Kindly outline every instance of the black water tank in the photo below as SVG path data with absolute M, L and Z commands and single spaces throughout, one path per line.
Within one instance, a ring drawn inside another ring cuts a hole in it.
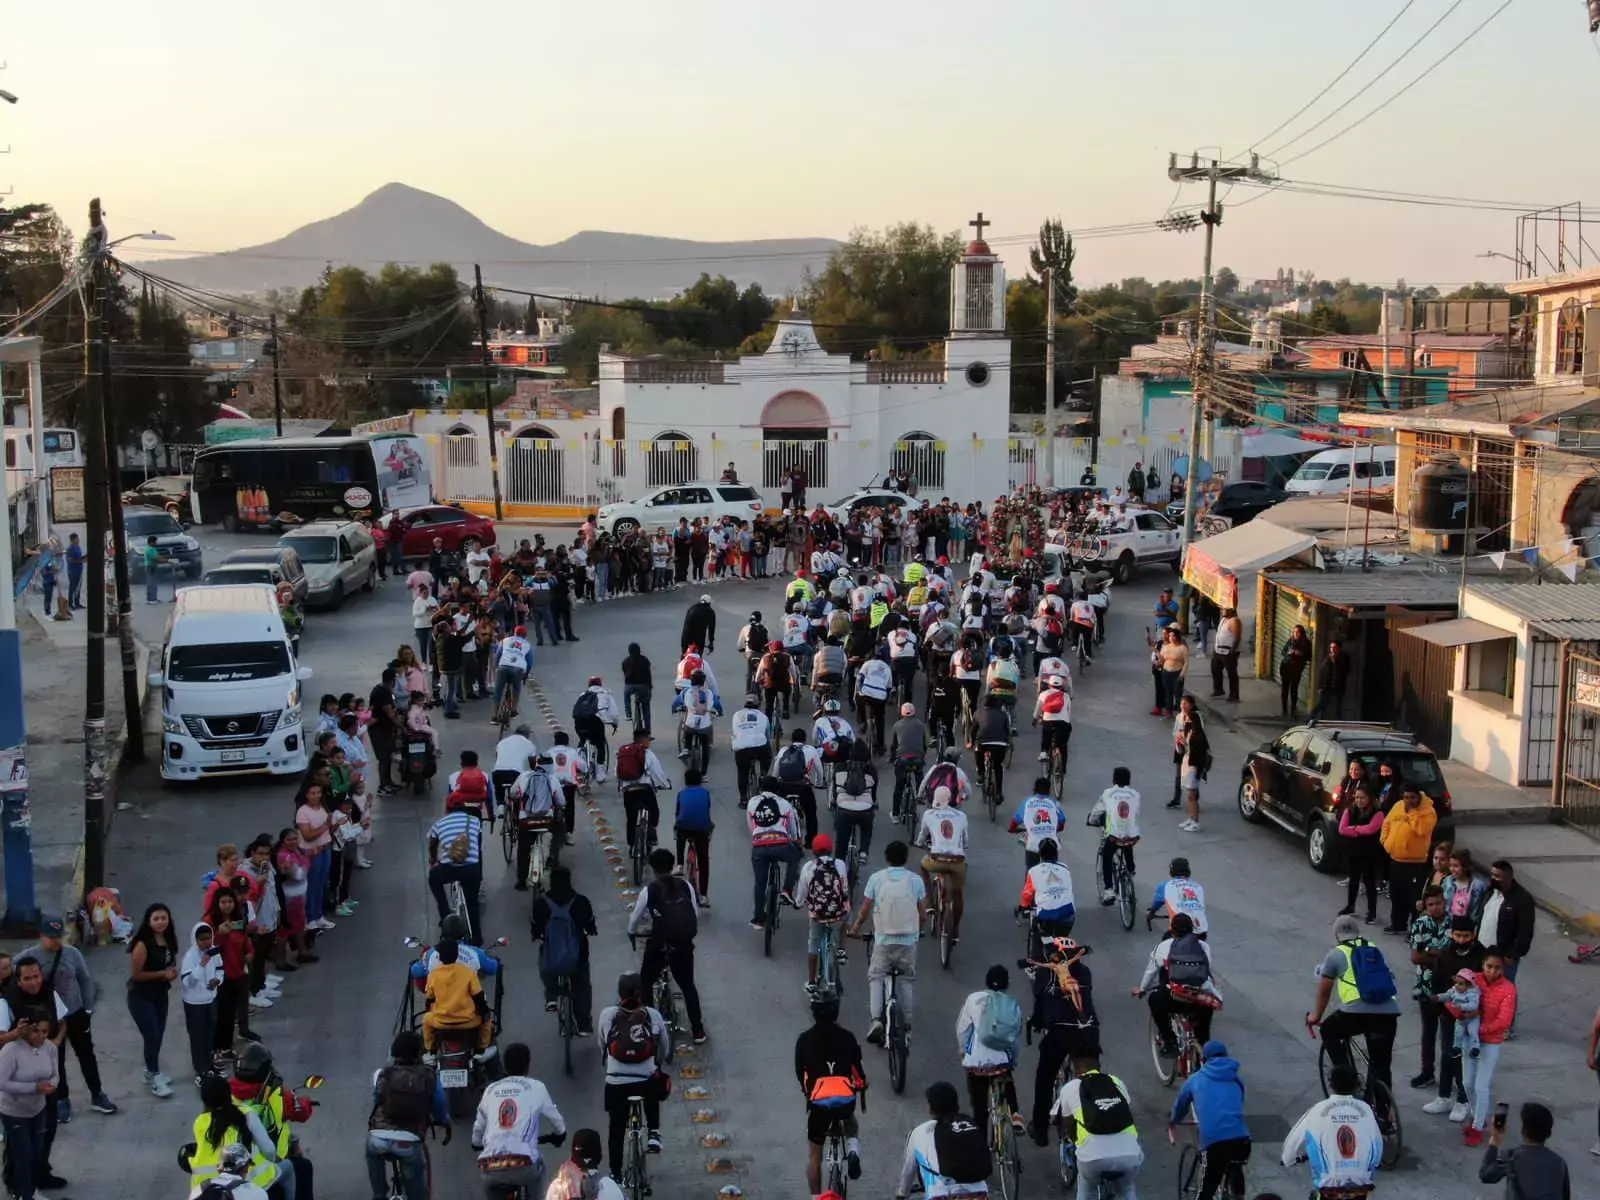
M 1458 532 L 1467 529 L 1471 473 L 1462 463 L 1458 455 L 1446 452 L 1438 454 L 1413 474 L 1410 518 L 1414 529 L 1428 531 Z

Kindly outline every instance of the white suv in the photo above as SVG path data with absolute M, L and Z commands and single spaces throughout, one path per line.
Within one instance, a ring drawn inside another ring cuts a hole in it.
M 728 516 L 752 522 L 764 509 L 756 488 L 744 484 L 719 482 L 714 484 L 691 483 L 672 485 L 657 489 L 640 500 L 619 502 L 601 507 L 597 514 L 599 526 L 617 536 L 642 527 L 648 530 L 663 527 L 670 531 L 681 518 L 692 522 L 696 519 L 709 520 Z

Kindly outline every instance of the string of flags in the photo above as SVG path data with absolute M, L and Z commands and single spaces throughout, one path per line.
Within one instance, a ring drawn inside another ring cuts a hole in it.
M 1586 565 L 1600 566 L 1600 558 L 1589 557 L 1585 553 L 1582 542 L 1575 539 L 1567 539 L 1544 546 L 1529 547 L 1514 551 L 1496 551 L 1470 556 L 1489 560 L 1497 570 L 1503 570 L 1508 559 L 1515 560 L 1519 559 L 1529 566 L 1536 567 L 1541 557 L 1567 556 L 1561 562 L 1549 564 L 1571 582 L 1575 582 Z

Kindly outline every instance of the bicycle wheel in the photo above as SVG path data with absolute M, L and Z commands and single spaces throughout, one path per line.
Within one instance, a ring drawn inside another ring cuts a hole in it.
M 1400 1110 L 1387 1086 L 1380 1080 L 1369 1081 L 1368 1092 L 1369 1104 L 1377 1118 L 1383 1140 L 1382 1167 L 1391 1169 L 1399 1162 L 1403 1149 L 1403 1134 Z
M 938 906 L 935 917 L 939 944 L 939 954 L 941 965 L 944 969 L 949 970 L 954 942 L 951 928 L 952 918 L 950 910 L 949 886 L 941 872 L 937 885 Z
M 1059 746 L 1052 749 L 1051 778 L 1051 789 L 1053 797 L 1058 801 L 1063 798 L 1066 761 L 1066 755 Z
M 683 867 L 683 877 L 689 881 L 698 894 L 700 890 L 700 873 L 699 854 L 693 841 L 689 841 L 685 848 Z
M 1178 1200 L 1191 1200 L 1198 1195 L 1199 1187 L 1202 1177 L 1202 1156 L 1194 1144 L 1184 1146 L 1179 1162 L 1178 1175 Z
M 853 824 L 848 840 L 846 857 L 847 879 L 847 890 L 850 907 L 854 908 L 860 873 L 860 840 L 859 827 Z
M 1074 1193 L 1078 1174 L 1078 1167 L 1073 1144 L 1063 1139 L 1059 1144 L 1059 1162 L 1060 1176 L 1064 1192 L 1070 1194 Z
M 1178 1074 L 1178 1058 L 1166 1059 L 1161 1055 L 1161 1036 L 1155 1017 L 1151 1015 L 1149 1025 L 1149 1040 L 1151 1052 L 1157 1075 L 1164 1086 L 1171 1087 Z
M 657 1011 L 661 1013 L 666 1030 L 668 1047 L 666 1057 L 667 1062 L 671 1062 L 674 1056 L 677 1022 L 674 993 L 668 975 L 664 972 L 656 981 L 653 993 L 653 998 Z
M 1324 1039 L 1320 1044 L 1318 1059 L 1318 1066 L 1319 1080 L 1324 1098 L 1329 1096 L 1328 1075 L 1331 1064 L 1327 1043 Z
M 529 856 L 529 870 L 526 882 L 531 894 L 531 902 L 536 902 L 545 890 L 547 852 L 545 836 L 541 835 L 535 838 Z
M 1133 928 L 1135 915 L 1135 902 L 1134 887 L 1132 878 L 1125 868 L 1118 870 L 1116 877 L 1117 901 L 1121 923 L 1124 929 L 1130 932 Z
M 634 844 L 631 850 L 631 871 L 632 883 L 635 888 L 641 887 L 648 853 L 648 814 L 641 809 L 635 828 Z
M 770 958 L 772 954 L 773 938 L 777 921 L 777 913 L 780 903 L 779 897 L 778 866 L 774 864 L 769 864 L 765 903 L 765 915 L 763 930 L 764 955 Z
M 899 1027 L 899 1016 L 897 1010 L 892 1015 L 886 1035 L 886 1045 L 888 1050 L 891 1084 L 895 1094 L 904 1094 L 909 1051 L 904 1039 L 904 1033 Z
M 830 1131 L 827 1139 L 824 1144 L 822 1179 L 824 1191 L 832 1190 L 842 1197 L 847 1195 L 848 1173 L 846 1167 L 844 1145 L 841 1134 Z
M 997 771 L 993 763 L 993 753 L 985 771 L 985 796 L 990 821 L 995 823 L 1001 800 L 1000 790 Z
M 627 1200 L 645 1200 L 646 1190 L 644 1171 L 644 1151 L 642 1131 L 635 1126 L 628 1130 L 622 1167 L 622 1184 Z
M 512 863 L 515 857 L 517 828 L 508 810 L 501 822 L 501 838 L 504 860 L 508 865 Z
M 558 1027 L 563 1044 L 564 1073 L 570 1078 L 574 1076 L 572 1048 L 576 1032 L 570 987 L 570 980 L 563 978 L 557 1002 Z
M 1021 1172 L 1014 1127 L 1011 1122 L 1009 1110 L 995 1109 L 990 1117 L 993 1123 L 994 1165 L 998 1175 L 999 1193 L 1003 1200 L 1017 1200 L 1020 1194 L 1020 1178 Z

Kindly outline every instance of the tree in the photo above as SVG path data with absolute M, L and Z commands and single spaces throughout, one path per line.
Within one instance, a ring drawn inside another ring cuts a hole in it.
M 1078 291 L 1072 284 L 1072 269 L 1075 258 L 1075 250 L 1070 233 L 1065 233 L 1059 219 L 1047 219 L 1041 226 L 1038 244 L 1030 249 L 1030 263 L 1034 273 L 1044 280 L 1048 272 L 1053 285 L 1057 315 L 1064 315 L 1070 311 Z
M 642 355 L 655 352 L 658 345 L 656 335 L 637 309 L 583 303 L 577 307 L 570 323 L 571 329 L 561 342 L 560 359 L 571 385 L 581 387 L 592 385 L 598 374 L 598 357 L 603 347 L 623 355 Z
M 1506 299 L 1511 296 L 1502 285 L 1474 282 L 1473 284 L 1459 288 L 1445 296 L 1445 300 L 1479 300 Z
M 913 223 L 890 226 L 880 233 L 856 229 L 844 244 L 833 250 L 820 273 L 807 272 L 800 299 L 817 327 L 818 338 L 828 350 L 863 356 L 886 337 L 903 351 L 917 351 L 942 340 L 949 334 L 950 272 L 964 246 L 958 233 L 938 234 L 933 228 Z
M 1213 282 L 1213 294 L 1219 298 L 1229 297 L 1237 293 L 1239 288 L 1239 278 L 1231 268 L 1225 266 L 1216 272 Z

